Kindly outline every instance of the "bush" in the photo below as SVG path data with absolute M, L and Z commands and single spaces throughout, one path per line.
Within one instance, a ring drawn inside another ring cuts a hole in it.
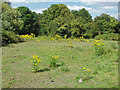
M 20 36 L 11 31 L 7 31 L 3 30 L 2 33 L 2 45 L 5 46 L 9 44 L 10 43 L 17 43 L 25 41 L 21 38 L 20 37 Z
M 113 40 L 118 41 L 118 34 L 114 33 L 110 33 L 108 34 L 104 34 L 95 36 L 95 39 L 100 40 L 100 39 L 107 40 Z
M 94 48 L 95 54 L 99 56 L 103 54 L 105 54 L 104 42 L 101 40 L 95 40 L 92 45 Z

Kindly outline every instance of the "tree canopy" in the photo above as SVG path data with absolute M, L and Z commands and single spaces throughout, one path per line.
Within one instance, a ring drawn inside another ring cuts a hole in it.
M 96 16 L 93 21 L 90 13 L 84 8 L 77 11 L 78 10 L 74 10 L 70 11 L 66 5 L 62 4 L 52 4 L 48 9 L 44 10 L 42 14 L 34 12 L 31 11 L 28 7 L 22 6 L 15 9 L 12 8 L 9 3 L 2 3 L 2 18 L 3 30 L 12 31 L 18 34 L 27 34 L 34 33 L 36 36 L 41 35 L 46 35 L 53 36 L 57 34 L 63 36 L 67 35 L 67 37 L 71 37 L 72 36 L 76 37 L 83 36 L 86 38 L 93 38 L 97 35 L 101 34 L 118 33 L 120 30 L 120 22 L 118 22 L 118 20 L 113 17 L 112 17 L 109 15 L 104 13 L 99 16 Z

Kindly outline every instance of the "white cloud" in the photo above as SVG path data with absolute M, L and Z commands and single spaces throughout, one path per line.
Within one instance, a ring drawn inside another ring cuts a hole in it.
M 15 7 L 11 7 L 13 8 L 17 8 L 19 6 L 13 6 Z
M 74 5 L 74 6 L 67 5 L 68 9 L 73 10 L 79 10 L 83 8 L 84 8 L 90 12 L 90 13 L 94 13 L 94 14 L 102 12 L 101 10 L 96 9 L 88 7 L 82 6 L 78 6 Z
M 87 2 L 89 4 L 94 4 L 96 2 L 119 2 L 119 0 L 73 0 L 75 1 L 71 0 L 10 0 L 8 1 L 15 2 L 27 2 L 25 1 L 29 2 L 27 1 L 32 2 Z
M 25 0 L 8 0 L 11 2 L 28 2 Z
M 74 6 L 67 5 L 68 9 L 73 10 L 79 10 L 83 8 L 87 9 L 85 10 L 90 10 L 91 8 L 83 6 L 78 6 L 74 5 Z
M 28 0 L 31 2 L 49 2 L 51 0 Z
M 43 8 L 43 9 L 31 10 L 37 13 L 41 13 L 42 14 L 44 10 L 47 10 L 47 8 Z
M 119 2 L 119 0 L 81 0 L 81 2 Z
M 20 3 L 29 4 L 29 1 L 25 0 L 8 0 L 12 3 L 16 3 L 19 4 Z
M 96 2 L 83 2 L 82 0 L 82 3 L 84 3 L 88 5 L 94 5 L 98 3 Z
M 118 14 L 110 14 L 110 16 L 117 18 L 118 18 Z
M 105 9 L 117 9 L 117 7 L 113 6 L 105 6 L 101 8 Z

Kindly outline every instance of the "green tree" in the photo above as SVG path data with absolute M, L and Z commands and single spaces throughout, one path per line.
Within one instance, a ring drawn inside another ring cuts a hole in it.
M 39 18 L 37 13 L 33 12 L 31 12 L 31 9 L 30 11 L 28 7 L 18 7 L 17 9 L 21 14 L 22 15 L 21 18 L 23 20 L 24 24 L 21 32 L 19 33 L 22 34 L 27 34 L 34 33 L 35 35 L 39 35 L 39 29 L 40 27 L 39 22 Z
M 70 13 L 70 11 L 66 5 L 62 4 L 52 4 L 54 5 L 50 5 L 52 6 L 50 7 L 46 10 L 44 10 L 42 15 L 40 13 L 39 16 L 41 20 L 40 25 L 41 25 L 41 29 L 40 30 L 42 34 L 47 34 L 49 30 L 50 32 L 51 30 L 49 27 L 53 28 L 50 26 L 54 21 L 53 20 L 57 18 L 63 17 L 67 17 Z M 51 25 L 54 27 L 56 26 Z M 41 18 L 42 17 L 42 20 Z
M 91 22 L 92 21 L 92 17 L 89 13 L 85 8 L 82 9 L 78 11 L 76 10 L 72 10 L 71 13 L 73 13 L 75 17 L 75 18 L 80 17 L 81 17 L 87 21 L 85 22 Z
M 113 17 L 109 16 L 111 15 L 105 14 L 104 13 L 102 14 L 101 15 L 96 17 L 95 19 L 94 17 L 94 21 L 96 24 L 97 28 L 99 28 L 99 32 L 102 34 L 108 33 L 112 33 L 116 32 L 115 27 L 118 23 L 118 20 Z
M 8 4 L 2 3 L 2 11 L 1 15 L 2 19 L 2 29 L 5 30 L 12 31 L 16 33 L 18 33 L 22 30 L 23 22 L 24 21 L 20 20 L 20 18 L 21 14 L 16 10 L 11 8 Z

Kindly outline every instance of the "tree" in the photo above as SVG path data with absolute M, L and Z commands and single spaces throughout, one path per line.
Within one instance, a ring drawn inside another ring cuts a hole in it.
M 100 34 L 107 33 L 112 33 L 116 32 L 115 27 L 118 23 L 118 20 L 113 17 L 109 16 L 111 15 L 105 14 L 104 13 L 102 14 L 101 15 L 96 17 L 95 19 L 94 17 L 94 21 L 96 24 L 97 28 L 99 28 L 99 31 L 102 33 Z
M 39 35 L 39 30 L 40 26 L 39 23 L 39 19 L 38 15 L 34 12 L 31 12 L 31 9 L 30 11 L 28 7 L 18 7 L 17 9 L 21 14 L 22 15 L 21 18 L 23 20 L 24 24 L 21 32 L 19 33 L 22 34 L 27 34 L 34 33 L 35 35 Z
M 81 17 L 87 21 L 85 22 L 91 22 L 92 21 L 92 17 L 89 13 L 85 8 L 82 9 L 78 11 L 77 10 L 73 10 L 70 12 L 74 14 L 73 15 L 76 17 L 74 18 Z
M 68 23 L 75 17 L 71 14 L 70 13 L 68 17 L 68 15 L 64 17 L 62 16 L 58 16 L 60 17 L 56 18 L 53 20 L 48 24 L 47 25 L 47 32 L 48 34 L 54 36 L 52 35 L 58 34 L 64 36 L 64 34 L 67 34 L 63 31 L 65 30 L 62 30 L 63 25 Z
M 2 29 L 5 30 L 12 31 L 16 33 L 18 33 L 22 30 L 23 22 L 24 21 L 20 20 L 20 18 L 21 14 L 16 10 L 11 8 L 8 4 L 2 3 L 2 15 L 1 13 L 2 19 Z
M 50 7 L 46 10 L 44 10 L 42 15 L 41 17 L 41 13 L 39 16 L 41 18 L 42 16 L 41 22 L 40 21 L 41 29 L 40 30 L 42 34 L 47 34 L 55 30 L 56 32 L 57 28 L 59 28 L 59 26 L 56 26 L 58 25 L 54 22 L 56 21 L 57 22 L 61 22 L 61 20 L 57 20 L 60 19 L 64 18 L 65 20 L 63 20 L 64 22 L 69 15 L 70 15 L 71 18 L 71 14 L 70 11 L 67 7 L 66 5 L 62 4 L 52 4 L 54 5 L 50 5 L 52 6 Z

